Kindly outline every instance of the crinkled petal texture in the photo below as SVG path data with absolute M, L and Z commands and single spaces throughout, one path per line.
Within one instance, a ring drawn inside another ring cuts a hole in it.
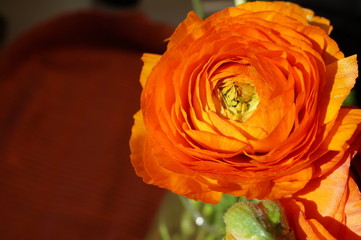
M 328 35 L 331 28 L 327 20 L 313 17 L 313 13 L 294 4 L 279 2 L 252 2 L 229 8 L 215 14 L 203 21 L 191 11 L 170 38 L 167 51 L 161 56 L 150 54 L 143 55 L 144 66 L 141 76 L 143 87 L 140 112 L 136 114 L 131 141 L 131 159 L 137 173 L 145 182 L 157 185 L 187 197 L 213 203 L 218 202 L 222 193 L 253 198 L 281 198 L 299 191 L 311 180 L 326 174 L 337 165 L 342 157 L 351 154 L 349 150 L 354 138 L 360 131 L 361 111 L 357 109 L 341 108 L 342 103 L 355 83 L 357 72 L 356 56 L 345 57 L 336 44 Z
M 342 160 L 335 170 L 328 174 L 319 178 L 311 180 L 305 189 L 302 190 L 289 199 L 283 199 L 281 202 L 286 211 L 289 222 L 298 239 L 308 239 L 323 240 L 338 239 L 357 240 L 361 239 L 361 227 L 360 223 L 361 215 L 361 195 L 357 185 L 349 175 L 350 158 L 347 158 L 346 161 Z

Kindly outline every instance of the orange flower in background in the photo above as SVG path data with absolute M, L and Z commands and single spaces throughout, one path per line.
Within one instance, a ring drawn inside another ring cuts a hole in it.
M 223 193 L 260 199 L 271 198 L 281 198 L 300 191 L 309 181 L 327 174 L 338 164 L 353 156 L 355 147 L 351 145 L 360 131 L 361 109 L 341 108 L 342 103 L 354 85 L 357 74 L 356 56 L 345 57 L 336 44 L 328 35 L 332 29 L 327 19 L 313 16 L 312 11 L 304 9 L 295 4 L 280 2 L 253 2 L 226 9 L 211 16 L 204 21 L 191 12 L 170 38 L 167 51 L 162 55 L 147 54 L 143 56 L 144 65 L 140 80 L 142 84 L 141 109 L 135 116 L 135 121 L 130 142 L 132 163 L 137 173 L 147 183 L 156 185 L 193 199 L 214 203 L 219 201 Z

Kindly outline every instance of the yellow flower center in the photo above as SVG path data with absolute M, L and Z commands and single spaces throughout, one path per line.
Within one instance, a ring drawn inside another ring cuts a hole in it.
M 230 119 L 235 120 L 242 122 L 246 121 L 253 113 L 256 109 L 259 102 L 259 98 L 254 86 L 252 83 L 245 83 L 237 81 L 233 79 L 227 79 L 218 85 L 218 97 L 221 103 L 219 111 L 222 115 Z

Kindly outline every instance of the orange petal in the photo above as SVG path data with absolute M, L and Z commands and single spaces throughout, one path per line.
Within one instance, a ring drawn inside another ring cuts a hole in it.
M 248 146 L 249 145 L 245 143 L 240 141 L 233 138 L 228 137 L 213 133 L 205 132 L 194 130 L 186 130 L 186 133 L 195 141 L 201 146 L 206 147 L 204 148 L 208 149 L 222 153 L 228 153 L 239 152 L 244 148 Z
M 306 25 L 308 24 L 306 17 L 307 13 L 303 8 L 299 7 L 295 4 L 288 3 L 286 4 L 283 2 L 269 2 L 265 4 L 265 3 L 261 1 L 251 2 L 245 4 L 241 4 L 237 6 L 238 8 L 254 12 L 269 11 L 277 12 L 297 20 L 302 23 Z
M 339 164 L 337 168 L 330 174 L 320 178 L 315 179 L 309 182 L 305 188 L 296 194 L 297 199 L 303 202 L 306 208 L 311 209 L 308 213 L 308 217 L 312 218 L 316 218 L 320 215 L 324 217 L 330 217 L 334 218 L 338 210 L 341 206 L 340 205 L 341 200 L 346 191 L 347 187 L 347 182 L 349 171 L 350 161 L 350 157 L 344 162 Z M 336 220 L 342 220 L 341 218 Z
M 231 121 L 225 119 L 220 117 L 219 115 L 212 111 L 209 111 L 208 114 L 211 121 L 213 125 L 219 132 L 221 134 L 227 137 L 233 138 L 243 142 L 246 143 L 248 142 L 247 138 L 243 135 L 242 134 L 236 127 L 232 125 Z
M 143 156 L 144 160 L 144 168 L 152 179 L 152 181 L 147 183 L 154 184 L 162 188 L 169 189 L 173 192 L 196 200 L 200 200 L 209 203 L 217 203 L 221 198 L 221 193 L 209 190 L 209 183 L 205 184 L 206 179 L 201 180 L 198 178 L 204 178 L 182 166 L 182 164 L 175 159 L 173 155 L 181 156 L 178 152 L 168 152 L 169 147 L 165 146 L 166 147 L 153 148 L 154 144 L 159 140 L 151 138 L 147 138 L 146 143 L 146 155 Z
M 350 157 L 344 162 L 339 164 L 339 166 L 330 174 L 321 178 L 312 180 L 305 188 L 295 195 L 295 199 L 304 205 L 307 218 L 317 220 L 324 228 L 328 229 L 328 232 L 338 239 L 360 239 L 361 233 L 360 221 L 361 213 L 361 195 L 356 185 L 353 180 L 349 178 Z M 344 237 L 346 233 L 348 237 Z
M 309 182 L 312 177 L 313 171 L 312 167 L 309 167 L 304 169 L 293 174 L 288 175 L 278 179 L 274 180 L 274 186 L 272 191 L 273 193 L 274 194 L 269 197 L 272 198 L 278 198 L 280 197 L 289 195 L 294 193 L 301 189 Z
M 267 122 L 269 126 L 275 122 L 272 117 L 280 112 L 285 111 L 285 114 L 281 120 L 277 119 L 278 124 L 272 131 L 268 136 L 260 140 L 251 140 L 249 141 L 255 150 L 259 152 L 268 152 L 275 148 L 286 141 L 294 122 L 295 114 L 295 106 L 287 107 L 278 111 L 269 112 L 267 117 L 269 118 L 263 122 Z
M 314 16 L 310 22 L 311 25 L 317 26 L 324 30 L 328 35 L 330 34 L 333 28 L 330 24 L 330 20 L 327 19 L 322 17 L 316 16 Z
M 303 30 L 300 29 L 299 31 L 303 32 L 309 39 L 312 43 L 312 47 L 321 55 L 324 61 L 325 65 L 327 65 L 335 62 L 336 61 L 344 58 L 344 55 L 340 50 L 337 44 L 334 40 L 330 38 L 326 32 L 318 27 L 310 25 L 306 26 L 305 26 Z
M 141 110 L 134 115 L 135 123 L 132 129 L 132 133 L 130 141 L 131 155 L 131 161 L 138 176 L 142 177 L 144 181 L 149 184 L 154 184 L 162 188 L 170 189 L 174 192 L 188 197 L 193 199 L 200 200 L 211 203 L 217 203 L 221 198 L 221 193 L 212 191 L 208 189 L 208 186 L 203 184 L 202 181 L 196 180 L 201 176 L 197 176 L 188 170 L 184 168 L 175 160 L 169 160 L 171 159 L 167 152 L 160 148 L 157 149 L 149 147 L 155 144 L 148 144 L 150 140 L 145 135 L 146 130 L 143 123 L 143 119 Z
M 325 227 L 316 220 L 314 219 L 309 219 L 307 220 L 306 220 L 309 225 L 312 229 L 314 233 L 316 233 L 314 237 L 315 238 L 308 236 L 307 235 L 307 239 L 315 239 L 330 240 L 334 239 L 336 240 L 328 231 Z
M 335 118 L 343 102 L 350 92 L 355 83 L 355 79 L 357 78 L 358 74 L 357 59 L 355 55 L 346 58 L 333 63 L 326 66 L 326 85 L 323 91 L 322 99 L 320 103 L 324 112 L 324 123 L 328 123 Z
M 201 31 L 200 26 L 203 21 L 194 11 L 190 11 L 187 16 L 185 20 L 177 27 L 175 31 L 170 38 L 169 45 L 168 43 L 168 48 L 170 48 L 180 42 L 186 37 L 189 36 L 195 39 L 201 35 L 202 33 L 202 29 Z
M 305 8 L 302 7 L 296 4 L 289 2 L 284 2 L 285 4 L 291 8 L 296 12 L 306 18 L 311 25 L 317 26 L 324 30 L 327 34 L 330 34 L 332 27 L 329 20 L 325 18 L 317 16 L 314 16 L 314 12 L 312 10 Z
M 237 183 L 230 181 L 223 182 L 222 180 L 218 180 L 221 186 L 219 189 L 221 191 L 225 194 L 230 194 L 236 196 L 246 196 L 250 199 L 256 198 L 257 199 L 268 199 L 270 191 L 272 187 L 272 182 L 270 181 L 258 182 L 248 183 L 244 181 Z M 248 180 L 252 181 L 251 177 Z
M 161 56 L 162 55 L 145 53 L 146 54 L 143 54 L 142 58 L 141 58 L 144 64 L 143 65 L 143 69 L 142 67 L 140 78 L 140 82 L 143 88 L 145 87 L 145 84 L 155 65 L 157 64 L 161 57 Z
M 308 218 L 306 214 L 305 206 L 300 202 L 295 201 L 297 200 L 291 199 L 286 200 L 282 200 L 281 203 L 286 211 L 289 222 L 291 227 L 295 233 L 297 239 L 318 240 L 331 240 L 335 239 L 317 220 Z
M 145 144 L 146 134 L 146 129 L 144 124 L 143 119 L 142 111 L 140 109 L 134 116 L 134 124 L 132 128 L 132 132 L 129 144 L 130 144 L 131 153 L 130 158 L 131 158 L 131 162 L 135 170 L 137 175 L 143 178 L 143 180 L 147 183 L 151 181 L 151 179 L 145 170 L 143 160 Z
M 325 139 L 322 147 L 327 149 L 331 151 L 341 151 L 346 150 L 350 143 L 349 140 L 354 136 L 358 135 L 361 130 L 361 109 L 356 109 L 340 108 L 339 114 L 333 127 L 329 133 L 328 137 Z
M 339 239 L 356 240 L 361 239 L 361 227 L 360 223 L 361 215 L 361 195 L 359 190 L 353 179 L 344 174 L 348 178 L 334 179 L 334 183 L 339 180 L 338 186 L 342 185 L 341 189 L 342 195 L 338 189 L 335 197 L 333 193 L 334 189 L 324 188 L 324 185 L 321 180 L 321 185 L 316 186 L 316 191 L 320 191 L 324 193 L 315 198 L 315 195 L 311 198 L 298 198 L 298 197 L 280 200 L 286 211 L 288 219 L 292 228 L 295 232 L 298 239 Z M 325 215 L 322 213 L 329 211 L 328 207 L 337 214 L 333 216 Z M 341 168 L 340 174 L 348 167 L 346 162 Z M 328 178 L 332 178 L 332 173 Z M 324 201 L 328 198 L 328 201 Z
M 361 239 L 361 206 L 361 195 L 360 191 L 358 187 L 352 178 L 350 178 L 348 184 L 349 191 L 348 198 L 345 208 L 346 221 L 346 225 L 353 233 L 349 232 L 348 231 L 344 237 L 344 239 L 356 239 L 356 236 L 354 234 L 360 235 L 357 239 Z

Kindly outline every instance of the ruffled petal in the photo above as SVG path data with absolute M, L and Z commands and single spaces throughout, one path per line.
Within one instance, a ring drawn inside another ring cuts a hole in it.
M 317 26 L 324 30 L 328 35 L 330 34 L 333 28 L 331 25 L 331 24 L 330 20 L 327 19 L 322 17 L 316 16 L 314 16 L 310 22 L 311 25 Z
M 146 82 L 154 67 L 159 61 L 162 55 L 145 53 L 146 54 L 143 54 L 142 58 L 141 58 L 144 64 L 143 65 L 143 69 L 142 67 L 140 78 L 140 82 L 143 88 L 145 87 Z
M 336 240 L 327 230 L 324 226 L 314 219 L 307 217 L 306 210 L 302 203 L 292 199 L 285 201 L 284 199 L 281 203 L 286 211 L 288 220 L 290 223 L 291 229 L 295 232 L 295 236 L 297 236 L 297 239 L 321 240 Z
M 169 157 L 167 151 L 163 151 L 163 149 L 158 149 L 159 151 L 149 148 L 149 143 L 150 139 L 147 139 L 146 130 L 143 120 L 142 111 L 138 111 L 134 116 L 135 122 L 132 129 L 132 133 L 130 141 L 131 154 L 130 158 L 137 175 L 143 178 L 144 183 L 154 184 L 160 187 L 168 189 L 172 189 L 173 192 L 190 198 L 199 200 L 210 203 L 216 203 L 220 201 L 221 197 L 221 192 L 212 191 L 202 182 L 207 182 L 207 180 L 200 181 L 199 178 L 201 178 L 180 165 L 167 161 Z
M 349 146 L 350 142 L 352 143 L 353 138 L 359 134 L 361 130 L 361 109 L 340 108 L 339 114 L 332 129 L 331 130 L 328 136 L 324 141 L 321 147 L 327 149 L 331 151 L 344 151 Z
M 349 171 L 350 163 L 350 158 L 343 163 L 340 163 L 337 168 L 328 175 L 320 178 L 315 179 L 309 182 L 305 188 L 296 194 L 297 200 L 302 202 L 309 211 L 307 211 L 307 216 L 310 218 L 316 218 L 321 216 L 335 218 L 339 208 L 343 209 L 345 205 L 340 205 L 342 202 L 343 195 L 347 193 L 347 183 Z M 328 223 L 326 218 L 325 217 L 324 223 Z M 342 221 L 342 219 L 335 219 L 338 221 Z
M 344 239 L 356 239 L 355 233 L 360 238 L 356 238 L 361 240 L 361 226 L 360 222 L 361 218 L 361 194 L 359 189 L 355 182 L 352 178 L 350 178 L 348 184 L 349 193 L 344 212 L 346 217 L 346 226 L 353 232 L 347 231 L 345 237 L 344 235 Z
M 195 39 L 201 35 L 202 33 L 201 29 L 199 28 L 203 21 L 194 11 L 190 11 L 187 16 L 185 20 L 180 24 L 170 38 L 169 45 L 168 43 L 168 48 L 170 48 L 180 42 L 185 38 L 188 37 L 192 37 L 190 38 Z
M 361 239 L 361 229 L 360 225 L 361 213 L 361 194 L 356 184 L 349 176 L 350 157 L 344 162 L 339 164 L 332 172 L 326 176 L 312 180 L 306 187 L 291 198 L 281 200 L 282 204 L 288 213 L 288 217 L 299 239 Z
M 137 175 L 143 178 L 144 182 L 148 183 L 149 182 L 151 181 L 151 178 L 147 173 L 144 167 L 144 158 L 143 160 L 144 155 L 145 145 L 146 133 L 146 129 L 143 120 L 143 116 L 141 110 L 134 115 L 134 124 L 132 128 L 132 132 L 131 137 L 129 142 L 130 146 L 131 154 L 130 156 L 131 162 L 135 170 Z
M 241 4 L 237 6 L 238 8 L 254 12 L 270 11 L 279 13 L 297 20 L 305 25 L 308 24 L 306 16 L 310 15 L 313 11 L 307 11 L 306 9 L 302 8 L 295 4 L 282 2 L 280 1 L 270 2 L 269 4 L 265 4 L 261 1 L 255 1 L 257 2 L 252 2 L 245 4 Z
M 357 59 L 355 55 L 349 57 L 330 64 L 326 66 L 326 85 L 323 91 L 322 90 L 323 95 L 320 104 L 321 110 L 324 117 L 323 123 L 327 123 L 335 118 L 343 102 L 346 98 L 355 84 L 355 80 L 358 76 L 358 72 Z
M 273 180 L 274 184 L 273 191 L 273 195 L 269 197 L 271 198 L 275 198 L 277 199 L 283 196 L 285 196 L 293 194 L 299 190 L 300 189 L 301 189 L 309 182 L 313 175 L 313 167 L 309 167 L 304 169 L 293 174 L 292 174 Z

